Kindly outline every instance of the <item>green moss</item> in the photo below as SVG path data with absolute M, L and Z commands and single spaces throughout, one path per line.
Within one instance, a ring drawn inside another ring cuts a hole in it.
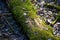
M 27 14 L 27 16 L 31 19 L 33 19 L 37 17 L 36 13 L 36 9 L 34 7 L 31 3 L 30 0 L 27 0 L 24 2 L 20 0 L 9 0 L 9 4 L 8 4 L 11 9 L 11 11 L 15 18 L 18 23 L 21 24 L 24 31 L 28 36 L 30 39 L 31 40 L 48 40 L 48 38 L 51 38 L 53 40 L 59 40 L 59 38 L 54 38 L 53 34 L 52 33 L 52 28 L 48 25 L 46 25 L 46 24 L 42 22 L 42 26 L 49 28 L 49 30 L 48 31 L 44 30 L 42 30 L 38 27 L 35 27 L 33 24 L 33 27 L 29 27 L 27 26 L 29 25 L 25 24 L 26 19 L 24 15 L 22 14 L 27 11 L 28 11 Z M 21 9 L 24 8 L 25 8 L 25 10 Z M 35 33 L 36 31 L 36 35 Z
M 60 20 L 60 12 L 59 10 L 57 17 L 56 16 L 57 20 Z

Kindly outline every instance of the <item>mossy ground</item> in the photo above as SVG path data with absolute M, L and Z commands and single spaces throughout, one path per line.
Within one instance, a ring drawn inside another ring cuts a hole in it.
M 21 24 L 24 31 L 28 36 L 30 40 L 48 40 L 50 38 L 53 40 L 60 40 L 60 39 L 54 36 L 52 32 L 53 31 L 52 27 L 51 27 L 48 25 L 43 22 L 45 21 L 42 22 L 42 26 L 47 27 L 49 29 L 47 30 L 42 30 L 38 27 L 34 27 L 34 24 L 33 27 L 30 29 L 25 23 L 26 19 L 24 15 L 22 14 L 26 11 L 28 11 L 27 16 L 32 19 L 37 18 L 36 11 L 37 10 L 33 8 L 35 7 L 31 4 L 30 0 L 25 0 L 24 2 L 20 0 L 9 0 L 9 5 L 8 5 L 10 9 L 11 7 L 11 11 L 17 21 L 17 22 Z M 25 8 L 25 10 L 21 9 L 24 8 Z M 37 32 L 36 33 L 36 34 L 33 33 Z

